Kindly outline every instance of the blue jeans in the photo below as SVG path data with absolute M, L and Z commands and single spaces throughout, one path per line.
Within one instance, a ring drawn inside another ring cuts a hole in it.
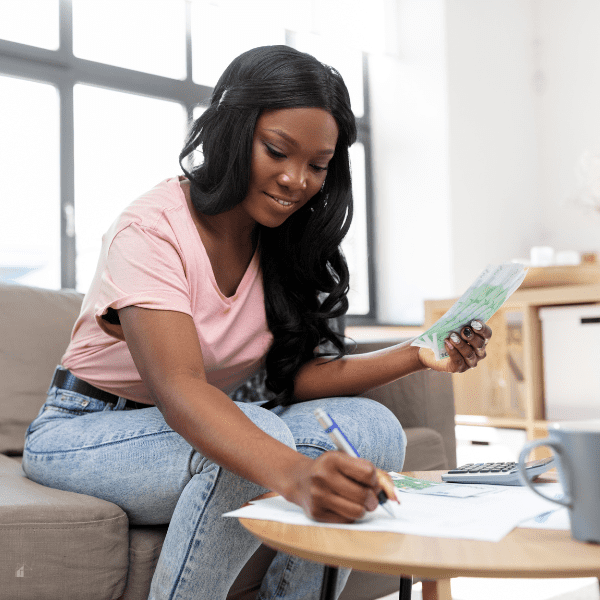
M 94 496 L 115 503 L 125 511 L 132 525 L 170 524 L 152 581 L 149 600 L 190 600 L 198 598 L 224 599 L 241 569 L 260 545 L 260 541 L 244 529 L 236 519 L 220 517 L 268 490 L 231 473 L 205 457 L 168 426 L 157 407 L 123 411 L 125 401 L 120 399 L 116 406 L 73 392 L 51 387 L 45 403 L 27 431 L 22 466 L 29 479 L 50 487 Z M 235 403 L 261 430 L 312 459 L 335 448 L 314 417 L 313 410 L 319 406 L 332 415 L 361 455 L 385 471 L 400 471 L 404 460 L 406 437 L 396 417 L 386 407 L 372 400 L 354 397 L 321 399 L 269 410 L 252 403 Z M 324 566 L 278 552 L 263 580 L 258 599 L 311 600 L 319 598 Z M 336 598 L 340 594 L 350 573 L 349 569 L 339 569 Z

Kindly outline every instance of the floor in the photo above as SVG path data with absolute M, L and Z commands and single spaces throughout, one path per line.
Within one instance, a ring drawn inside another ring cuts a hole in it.
M 473 578 L 455 578 L 451 584 L 453 600 L 504 600 L 508 598 L 532 600 L 600 600 L 600 591 L 598 580 L 594 578 L 570 579 L 495 579 Z M 456 426 L 457 446 L 457 461 L 459 465 L 471 462 L 516 461 L 520 450 L 526 440 L 524 432 L 519 430 L 499 429 L 471 426 Z M 413 586 L 412 600 L 422 600 L 420 582 Z M 397 600 L 399 594 L 394 593 L 379 600 Z

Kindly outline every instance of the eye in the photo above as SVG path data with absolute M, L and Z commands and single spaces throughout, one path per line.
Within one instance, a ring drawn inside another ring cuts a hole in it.
M 323 167 L 316 165 L 311 165 L 311 166 L 315 171 L 320 172 L 324 172 L 328 170 L 328 167 Z
M 271 146 L 269 144 L 265 144 L 265 146 L 270 154 L 275 157 L 278 158 L 286 158 L 285 154 L 281 153 L 276 150 Z

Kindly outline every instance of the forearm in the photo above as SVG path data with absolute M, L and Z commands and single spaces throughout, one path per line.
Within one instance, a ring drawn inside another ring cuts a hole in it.
M 159 392 L 155 394 L 168 425 L 203 455 L 223 467 L 250 481 L 276 492 L 289 499 L 289 488 L 294 472 L 310 460 L 266 433 L 253 423 L 225 393 L 197 378 L 181 376 L 174 381 L 165 383 Z
M 346 356 L 338 360 L 323 358 L 314 359 L 303 366 L 295 377 L 294 394 L 299 400 L 306 400 L 325 397 L 348 396 L 356 396 L 368 390 L 391 382 L 411 373 L 425 369 L 419 358 L 418 347 L 410 346 L 411 339 L 406 342 L 373 352 Z

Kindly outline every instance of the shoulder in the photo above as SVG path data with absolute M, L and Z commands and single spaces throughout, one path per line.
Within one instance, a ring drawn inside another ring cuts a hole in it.
M 180 186 L 179 177 L 173 177 L 161 181 L 151 189 L 143 193 L 125 207 L 114 221 L 105 235 L 105 241 L 111 241 L 119 234 L 134 225 L 139 228 L 157 233 L 164 233 L 170 237 L 172 231 L 186 226 L 190 218 L 187 208 L 185 196 Z
M 150 228 L 156 228 L 160 222 L 167 213 L 184 213 L 186 206 L 185 196 L 180 186 L 178 177 L 174 177 L 163 180 L 151 189 L 142 194 L 126 207 L 120 216 L 121 220 L 125 222 L 137 222 L 139 225 Z

